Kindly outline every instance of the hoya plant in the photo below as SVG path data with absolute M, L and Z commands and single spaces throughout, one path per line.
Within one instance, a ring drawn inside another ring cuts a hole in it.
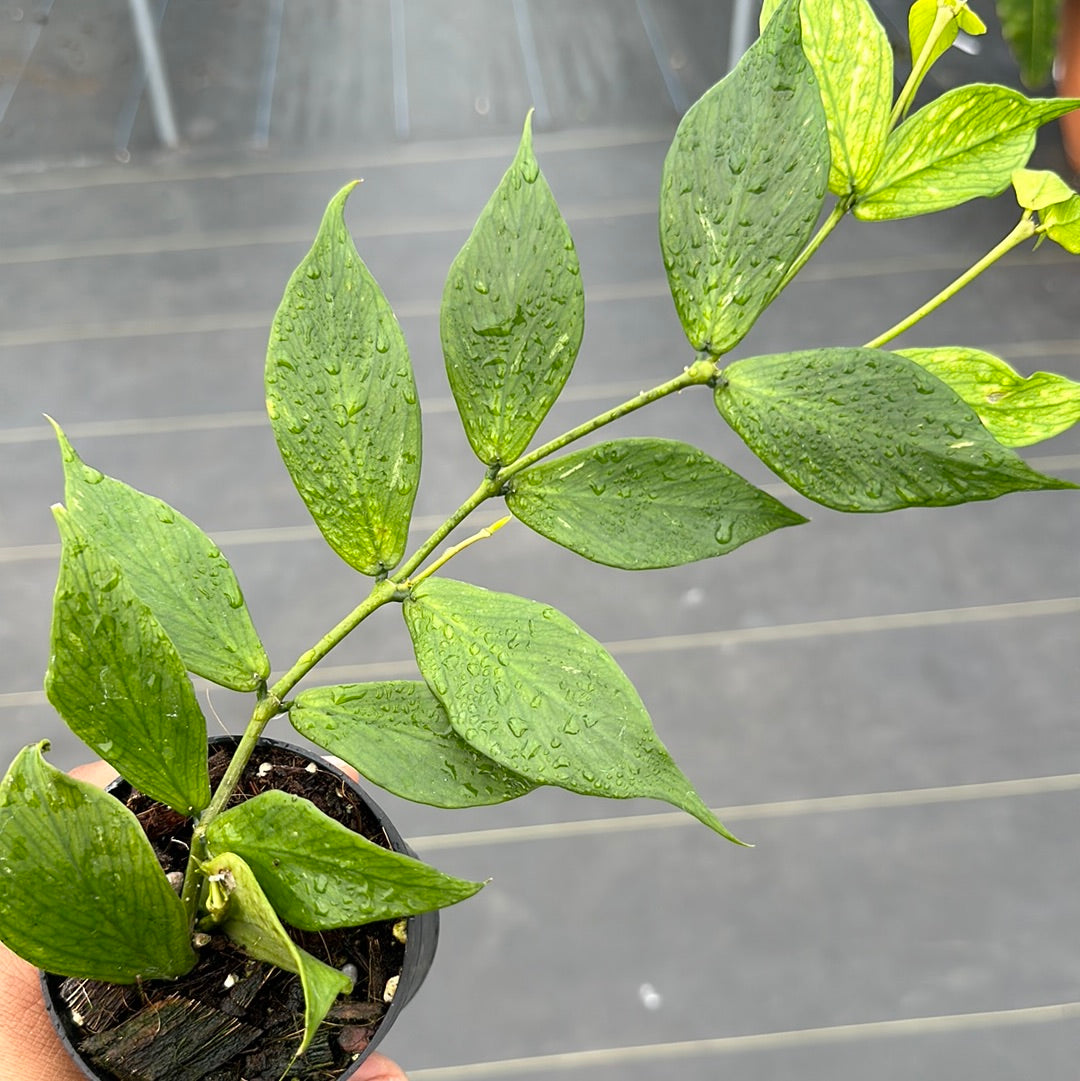
M 683 390 L 711 394 L 718 415 L 789 488 L 830 509 L 865 514 L 991 499 L 1016 491 L 1076 487 L 1031 469 L 1014 449 L 1058 434 L 1080 418 L 1080 385 L 1047 372 L 1021 376 L 1004 359 L 954 343 L 919 349 L 886 347 L 1016 245 L 1047 240 L 1080 253 L 1080 199 L 1058 175 L 1026 169 L 1038 128 L 1080 102 L 1032 99 L 999 85 L 964 85 L 911 112 L 919 83 L 959 30 L 979 34 L 984 26 L 961 0 L 917 0 L 910 12 L 912 69 L 895 101 L 891 47 L 867 0 L 788 0 L 764 5 L 761 35 L 734 70 L 685 113 L 664 162 L 659 199 L 659 245 L 687 349 L 653 386 L 545 443 L 535 437 L 571 374 L 583 335 L 584 291 L 572 237 L 535 157 L 528 118 L 515 156 L 448 272 L 440 312 L 445 371 L 477 467 L 456 511 L 410 552 L 410 516 L 421 478 L 421 411 L 405 339 L 390 304 L 357 252 L 343 218 L 352 183 L 332 197 L 311 248 L 289 280 L 271 329 L 264 376 L 269 423 L 296 488 L 329 546 L 357 573 L 357 605 L 275 677 L 227 558 L 183 513 L 86 465 L 57 424 L 65 502 L 53 508 L 62 542 L 45 691 L 71 730 L 136 789 L 191 822 L 191 850 L 179 888 L 167 879 L 136 817 L 115 798 L 48 765 L 45 742 L 23 749 L 0 785 L 0 939 L 48 972 L 121 984 L 177 979 L 197 968 L 208 940 L 223 934 L 248 955 L 299 974 L 306 1006 L 301 1052 L 351 977 L 297 946 L 289 928 L 320 931 L 428 911 L 464 899 L 481 887 L 365 841 L 302 798 L 269 791 L 237 803 L 233 792 L 269 721 L 284 713 L 299 734 L 396 795 L 447 809 L 501 803 L 548 784 L 593 797 L 662 799 L 734 842 L 663 745 L 635 688 L 603 646 L 567 615 L 540 601 L 453 579 L 447 565 L 463 547 L 494 535 L 507 518 L 443 547 L 476 510 L 494 501 L 526 527 L 591 561 L 629 570 L 670 567 L 725 555 L 751 540 L 807 520 L 697 447 L 670 439 L 609 436 L 617 420 Z M 1016 226 L 949 287 L 867 343 L 725 359 L 845 217 L 867 222 L 910 218 L 1011 189 L 1020 207 Z M 403 619 L 416 652 L 416 679 L 316 687 L 307 679 L 324 656 L 384 608 Z M 209 784 L 206 721 L 195 697 L 191 673 L 251 698 L 250 720 L 220 782 Z

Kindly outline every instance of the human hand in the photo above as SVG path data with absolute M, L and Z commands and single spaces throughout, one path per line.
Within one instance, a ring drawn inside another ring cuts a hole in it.
M 37 970 L 0 944 L 0 1077 L 18 1078 L 22 1081 L 86 1081 L 61 1044 L 44 1006 Z M 362 1065 L 351 1081 L 407 1081 L 406 1075 L 394 1062 L 374 1051 Z M 105 763 L 99 762 L 72 770 L 71 775 L 103 787 L 116 777 L 115 771 Z

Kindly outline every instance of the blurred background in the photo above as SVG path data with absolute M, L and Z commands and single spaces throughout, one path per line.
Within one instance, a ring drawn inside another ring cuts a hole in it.
M 704 564 L 633 575 L 588 564 L 515 524 L 457 559 L 453 575 L 555 604 L 607 645 L 637 684 L 663 739 L 705 798 L 754 849 L 740 851 L 659 804 L 596 802 L 551 789 L 494 809 L 443 813 L 378 796 L 421 855 L 452 873 L 493 881 L 477 898 L 444 914 L 442 947 L 428 982 L 383 1046 L 421 1081 L 514 1077 L 819 1079 L 941 1077 L 1073 1081 L 1080 1038 L 1078 913 L 1080 502 L 1073 493 L 1026 494 L 949 510 L 848 517 L 809 504 L 777 483 L 719 421 L 708 394 L 683 394 L 624 421 L 615 435 L 654 434 L 691 441 L 814 519 Z M 63 768 L 88 758 L 41 694 L 58 546 L 48 506 L 63 496 L 57 449 L 42 413 L 56 417 L 87 462 L 171 503 L 208 530 L 232 561 L 275 667 L 280 671 L 355 604 L 367 587 L 324 546 L 291 486 L 263 415 L 262 364 L 270 319 L 332 193 L 359 176 L 348 217 L 362 255 L 394 305 L 409 341 L 425 411 L 425 470 L 413 528 L 418 543 L 481 477 L 454 412 L 439 352 L 437 313 L 444 273 L 513 154 L 526 109 L 535 107 L 536 152 L 579 246 L 587 304 L 586 336 L 573 378 L 540 434 L 550 436 L 678 372 L 691 358 L 667 293 L 654 222 L 661 162 L 682 111 L 726 70 L 741 41 L 740 4 L 709 0 L 149 0 L 144 11 L 160 29 L 160 69 L 144 67 L 134 9 L 120 0 L 4 0 L 0 5 L 0 760 L 45 737 Z M 865 341 L 909 312 L 1006 235 L 1019 213 L 1010 196 L 888 226 L 846 222 L 733 355 Z M 1058 247 L 1018 251 L 903 339 L 904 344 L 972 344 L 998 353 L 1025 373 L 1046 368 L 1080 378 L 1080 269 Z M 327 659 L 317 681 L 415 677 L 408 639 L 388 610 Z M 1018 83 L 987 2 L 974 2 L 991 33 L 953 48 L 930 73 L 926 95 L 971 80 Z M 1023 453 L 1038 468 L 1080 482 L 1080 436 L 1074 431 Z M 249 703 L 220 688 L 201 695 L 212 726 L 238 730 Z M 898 77 L 907 75 L 906 3 L 874 3 L 895 45 Z M 1067 172 L 1054 126 L 1041 133 L 1035 164 Z

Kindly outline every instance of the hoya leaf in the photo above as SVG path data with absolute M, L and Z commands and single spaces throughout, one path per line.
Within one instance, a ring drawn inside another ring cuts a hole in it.
M 476 455 L 487 465 L 510 463 L 521 455 L 566 382 L 580 346 L 584 323 L 584 299 L 577 256 L 569 230 L 533 154 L 530 113 L 514 160 L 479 217 L 473 231 L 450 268 L 443 293 L 440 328 L 448 378 L 469 441 Z
M 303 1054 L 339 994 L 348 994 L 354 983 L 342 972 L 329 966 L 297 946 L 286 932 L 251 868 L 237 854 L 229 852 L 218 855 L 204 867 L 217 893 L 223 896 L 223 907 L 219 917 L 224 933 L 250 956 L 300 976 L 305 1001 L 305 1030 L 297 1055 Z
M 1025 86 L 1032 88 L 1041 87 L 1049 81 L 1056 48 L 1061 0 L 996 0 L 996 9 L 1003 33 L 1019 65 L 1021 78 Z
M 46 694 L 72 731 L 137 788 L 185 815 L 193 815 L 210 803 L 206 724 L 181 658 L 151 610 L 132 590 L 118 564 L 84 533 L 68 511 L 59 506 L 53 508 L 62 541 L 61 563 L 54 600 Z
M 1040 212 L 1041 223 L 1046 229 L 1046 235 L 1071 254 L 1080 254 L 1080 195 L 1074 195 L 1066 201 L 1049 206 Z
M 743 543 L 782 527 L 807 521 L 705 453 L 685 443 L 665 439 L 633 438 L 606 442 L 539 465 L 514 476 L 506 497 L 508 506 L 517 518 L 540 534 L 595 562 L 629 570 L 675 566 L 728 553 Z
M 900 354 L 912 360 L 945 382 L 971 407 L 998 442 L 1011 447 L 1031 445 L 1063 432 L 1080 420 L 1080 384 L 1058 374 L 1037 372 L 1025 379 L 1002 359 L 983 351 L 964 347 L 937 347 L 899 350 Z
M 889 130 L 893 77 L 892 50 L 885 30 L 867 0 L 801 0 L 802 46 L 817 78 L 828 128 L 830 152 L 829 190 L 840 196 L 863 191 L 870 185 L 882 156 Z
M 798 3 L 785 0 L 764 31 L 728 76 L 705 93 L 682 118 L 664 163 L 660 203 L 660 241 L 672 297 L 686 335 L 694 350 L 720 356 L 740 341 L 781 288 L 786 274 L 808 241 L 822 207 L 829 174 L 829 138 L 817 82 L 802 49 Z
M 344 205 L 355 184 L 349 184 L 331 200 L 313 245 L 290 279 L 272 325 L 265 372 L 267 407 L 277 444 L 296 487 L 328 543 L 346 562 L 364 574 L 375 576 L 397 565 L 404 553 L 412 508 L 419 480 L 421 445 L 420 411 L 410 359 L 402 331 L 382 291 L 359 256 L 344 221 Z
M 251 868 L 278 915 L 289 924 L 303 930 L 316 931 L 417 914 L 454 904 L 476 893 L 484 884 L 453 878 L 411 857 L 380 847 L 322 812 L 306 799 L 271 789 L 224 812 L 209 823 L 206 836 L 212 852 L 234 852 Z
M 877 174 L 869 190 L 855 203 L 854 214 L 864 220 L 886 220 L 903 218 L 950 208 L 978 196 L 997 196 L 1008 187 L 1014 170 L 1024 167 L 1034 147 L 1038 127 L 1074 109 L 1080 102 L 1072 99 L 1029 99 L 1019 92 L 1003 86 L 974 84 L 952 89 L 908 118 L 891 136 Z
M 455 730 L 481 753 L 535 783 L 554 785 L 582 794 L 614 798 L 651 797 L 680 807 L 725 837 L 735 841 L 700 798 L 663 746 L 633 685 L 604 648 L 560 612 L 537 602 L 434 576 L 415 586 L 402 608 L 422 675 L 443 705 Z
M 423 682 L 396 681 L 315 688 L 298 694 L 288 714 L 294 729 L 318 745 L 347 762 L 375 784 L 403 798 L 438 807 L 464 807 L 497 804 L 532 792 L 535 784 L 492 761 L 463 740 L 452 727 L 441 704 Z
M 21 750 L 0 785 L 0 939 L 17 954 L 39 968 L 62 975 L 129 985 L 141 979 L 170 979 L 187 973 L 197 961 L 190 943 L 186 916 L 179 898 L 169 884 L 136 817 L 121 802 L 93 785 L 69 777 L 47 763 L 41 755 L 49 746 L 46 741 Z
M 941 506 L 994 498 L 1010 491 L 1077 487 L 1034 471 L 1012 451 L 999 444 L 983 426 L 975 412 L 945 383 L 905 357 L 879 349 L 835 348 L 747 358 L 727 366 L 715 395 L 718 410 L 755 453 L 797 491 L 826 506 L 850 512 L 882 512 L 910 506 Z
M 1013 172 L 1011 179 L 1019 205 L 1024 209 L 1040 212 L 1049 207 L 1072 199 L 1075 194 L 1071 187 L 1053 171 L 1043 170 L 1017 169 Z
M 127 584 L 161 623 L 188 670 L 236 691 L 254 690 L 270 674 L 270 665 L 244 602 L 240 587 L 227 560 L 199 527 L 164 502 L 143 493 L 84 464 L 58 425 L 54 424 L 61 450 L 65 477 L 65 499 L 68 511 L 83 531 L 122 566 Z

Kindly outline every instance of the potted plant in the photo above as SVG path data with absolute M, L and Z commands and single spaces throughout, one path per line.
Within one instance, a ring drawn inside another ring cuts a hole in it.
M 659 235 L 668 284 L 692 354 L 659 384 L 538 446 L 533 437 L 568 379 L 581 341 L 584 297 L 573 241 L 535 158 L 528 119 L 516 155 L 447 275 L 440 323 L 447 375 L 477 465 L 477 486 L 424 542 L 407 552 L 411 510 L 420 479 L 421 419 L 408 351 L 389 303 L 361 260 L 343 221 L 352 183 L 332 198 L 311 249 L 292 276 L 272 325 L 265 374 L 269 421 L 291 477 L 328 544 L 369 583 L 362 601 L 275 679 L 230 565 L 213 542 L 177 510 L 86 465 L 58 426 L 66 501 L 54 510 L 63 545 L 45 690 L 69 726 L 125 779 L 120 791 L 104 793 L 49 766 L 42 743 L 21 751 L 0 786 L 0 940 L 45 971 L 61 1025 L 91 1076 L 190 1079 L 346 1077 L 379 1034 L 379 1002 L 407 997 L 407 972 L 375 975 L 353 933 L 374 924 L 388 952 L 427 936 L 422 916 L 480 889 L 362 836 L 384 828 L 337 773 L 262 741 L 267 722 L 284 713 L 298 732 L 393 794 L 448 809 L 498 803 L 550 784 L 588 795 L 663 799 L 735 842 L 664 748 L 636 691 L 604 647 L 567 616 L 538 600 L 486 590 L 443 573 L 460 550 L 495 535 L 508 517 L 442 547 L 478 508 L 499 499 L 523 525 L 592 561 L 630 570 L 673 566 L 726 554 L 752 539 L 806 520 L 699 449 L 675 440 L 618 437 L 573 446 L 661 398 L 700 387 L 747 446 L 796 491 L 834 510 L 870 513 L 991 499 L 1014 491 L 1075 488 L 1029 468 L 1013 449 L 1060 433 L 1080 416 L 1080 385 L 1046 372 L 1023 378 L 998 357 L 960 346 L 895 351 L 882 348 L 1021 242 L 1049 240 L 1080 251 L 1080 198 L 1056 175 L 1026 170 L 1037 128 L 1080 102 L 1031 100 L 1002 86 L 962 86 L 908 117 L 915 90 L 957 26 L 975 32 L 978 20 L 958 0 L 918 3 L 911 23 L 914 69 L 894 102 L 889 43 L 865 0 L 789 0 L 764 5 L 762 35 L 733 72 L 691 107 L 677 130 L 661 176 Z M 1017 226 L 949 287 L 866 344 L 724 359 L 848 213 L 863 221 L 905 218 L 1003 192 L 1011 184 L 1021 207 Z M 399 607 L 416 652 L 417 679 L 297 689 L 326 654 L 382 608 Z M 254 697 L 249 725 L 225 750 L 211 748 L 188 673 Z M 266 1053 L 261 1032 L 269 1012 L 296 1033 L 284 1058 Z M 263 987 L 274 986 L 273 1004 L 253 1021 Z

